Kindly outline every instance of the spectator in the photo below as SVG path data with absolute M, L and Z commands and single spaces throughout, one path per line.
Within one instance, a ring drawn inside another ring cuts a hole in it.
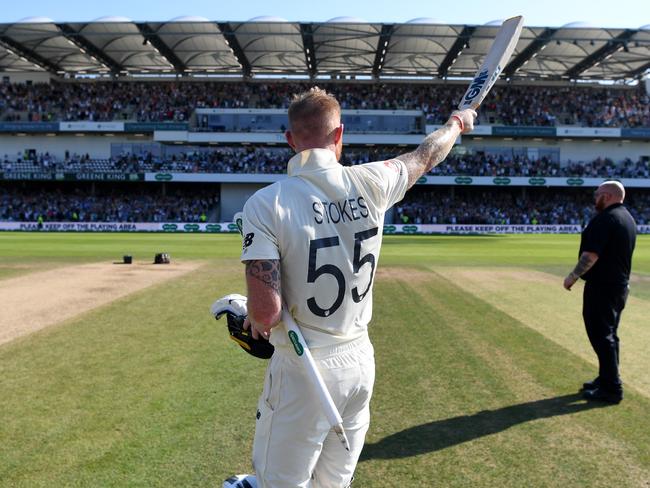
M 6 155 L 0 166 L 0 170 L 7 172 L 16 171 L 48 171 L 57 170 L 108 173 L 170 172 L 215 173 L 281 174 L 286 172 L 286 162 L 291 156 L 291 151 L 287 148 L 256 146 L 240 146 L 236 147 L 221 147 L 213 149 L 194 147 L 188 148 L 183 152 L 175 153 L 165 156 L 155 156 L 148 150 L 138 153 L 126 153 L 110 159 L 91 159 L 89 154 L 79 155 L 66 150 L 64 160 L 60 161 L 48 152 L 24 158 L 18 157 L 14 163 Z M 555 159 L 545 156 L 534 158 L 517 155 L 500 155 L 477 153 L 449 156 L 444 164 L 438 165 L 428 175 L 437 176 L 573 177 L 626 178 L 650 178 L 650 162 L 643 160 L 634 161 L 628 158 L 618 163 L 609 158 L 600 157 L 590 162 L 572 161 L 562 164 Z M 392 147 L 348 148 L 340 161 L 345 165 L 353 165 L 390 158 L 396 149 Z
M 152 191 L 127 192 L 121 193 L 117 190 L 104 194 L 92 195 L 89 191 L 78 188 L 71 192 L 60 189 L 55 190 L 39 189 L 20 189 L 5 186 L 0 193 L 0 220 L 9 221 L 38 221 L 40 216 L 45 221 L 100 222 L 206 222 L 211 210 L 215 209 L 219 202 L 213 190 L 191 191 L 176 191 L 174 195 L 164 196 Z
M 7 84 L 0 86 L 0 121 L 97 121 L 130 120 L 142 122 L 176 122 L 189 121 L 196 108 L 286 108 L 291 94 L 308 88 L 306 83 L 222 82 L 54 82 L 47 84 Z M 481 110 L 480 122 L 489 124 L 542 126 L 571 125 L 595 127 L 650 127 L 650 100 L 643 87 L 549 86 L 530 85 L 522 86 L 503 84 L 488 97 Z M 332 93 L 340 100 L 343 109 L 364 109 L 421 110 L 430 124 L 442 124 L 446 116 L 456 105 L 466 88 L 464 84 L 346 83 L 318 83 L 321 87 Z

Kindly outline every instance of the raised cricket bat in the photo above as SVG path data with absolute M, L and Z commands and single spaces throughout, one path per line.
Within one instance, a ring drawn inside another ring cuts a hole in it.
M 509 60 L 520 36 L 523 24 L 523 16 L 517 16 L 505 20 L 497 34 L 482 64 L 458 106 L 459 110 L 468 109 L 477 110 L 496 81 Z

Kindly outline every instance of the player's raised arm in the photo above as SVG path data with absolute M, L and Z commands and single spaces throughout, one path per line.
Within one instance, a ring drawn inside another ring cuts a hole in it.
M 412 187 L 419 178 L 446 158 L 458 136 L 472 131 L 474 126 L 474 121 L 476 117 L 476 111 L 469 109 L 454 111 L 445 125 L 427 136 L 424 140 L 414 151 L 400 155 L 396 158 L 400 160 L 406 165 L 408 173 L 408 188 Z

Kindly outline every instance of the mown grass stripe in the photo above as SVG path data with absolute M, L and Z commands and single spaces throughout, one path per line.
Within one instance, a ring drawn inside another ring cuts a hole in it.
M 648 448 L 644 441 L 648 431 L 631 436 L 620 425 L 642 419 L 649 404 L 641 397 L 632 398 L 632 405 L 591 410 L 575 394 L 576 381 L 566 371 L 587 371 L 585 362 L 486 303 L 476 298 L 439 276 L 432 275 L 429 282 L 412 284 L 411 271 L 403 271 L 404 279 L 376 284 L 391 301 L 375 312 L 374 336 L 386 332 L 376 343 L 378 362 L 377 392 L 373 405 L 381 402 L 382 407 L 376 407 L 368 445 L 363 455 L 362 469 L 371 472 L 378 467 L 380 459 L 390 459 L 391 473 L 396 470 L 403 476 L 431 467 L 435 486 L 466 486 L 470 483 L 488 486 L 557 486 L 564 483 L 579 486 L 589 479 L 614 482 L 622 486 L 637 486 L 648 474 Z M 396 371 L 416 368 L 422 377 L 443 378 L 433 390 L 422 389 L 422 382 L 395 381 Z M 392 343 L 387 339 L 400 313 L 406 310 L 412 319 L 406 329 L 398 331 L 399 340 Z M 400 350 L 429 349 L 429 361 L 422 363 L 420 356 L 404 358 Z M 609 462 L 610 450 L 617 450 L 627 461 L 613 469 Z M 411 408 L 403 409 L 404 398 L 412 399 Z M 438 356 L 432 342 L 447 352 Z M 610 428 L 611 416 L 623 416 Z M 429 414 L 429 421 L 422 419 L 422 411 Z
M 153 252 L 169 252 L 174 260 L 192 259 L 211 260 L 212 264 L 184 278 L 132 296 L 57 327 L 0 347 L 0 486 L 167 487 L 218 486 L 225 477 L 237 472 L 249 472 L 255 409 L 266 362 L 253 360 L 226 338 L 225 326 L 209 316 L 208 307 L 214 299 L 227 293 L 244 291 L 238 236 L 186 235 L 85 235 L 3 234 L 0 240 L 0 264 L 30 266 L 119 259 L 125 251 L 153 259 Z M 647 486 L 649 463 L 648 453 L 647 400 L 631 391 L 619 407 L 576 410 L 573 394 L 581 381 L 591 375 L 593 366 L 502 311 L 434 273 L 444 267 L 510 268 L 514 266 L 561 273 L 575 264 L 578 236 L 416 237 L 387 237 L 378 269 L 372 337 L 377 351 L 377 386 L 367 452 L 358 470 L 356 484 L 365 488 L 396 486 L 439 487 Z M 635 272 L 650 275 L 650 238 L 640 235 L 635 256 Z
M 522 268 L 488 268 L 446 267 L 435 270 L 468 292 L 475 295 L 500 310 L 594 365 L 590 376 L 597 376 L 597 359 L 587 339 L 581 314 L 583 282 L 578 282 L 570 293 L 563 289 L 561 278 L 541 272 Z M 650 356 L 647 352 L 647 346 L 650 342 L 650 330 L 647 326 L 650 302 L 631 295 L 622 316 L 619 332 L 621 339 L 621 373 L 626 384 L 650 398 Z

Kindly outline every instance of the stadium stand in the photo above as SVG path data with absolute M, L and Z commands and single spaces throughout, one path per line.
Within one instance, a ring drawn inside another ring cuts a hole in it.
M 523 192 L 521 188 L 497 189 L 471 189 L 464 188 L 451 191 L 444 189 L 412 191 L 396 208 L 398 223 L 433 224 L 490 224 L 513 225 L 543 225 L 556 224 L 585 225 L 594 214 L 592 191 L 568 189 L 527 189 Z M 650 221 L 650 192 L 629 191 L 625 202 L 639 225 L 647 225 Z
M 48 186 L 29 184 L 17 187 L 0 184 L 0 220 L 25 222 L 37 220 L 40 215 L 44 221 L 73 222 L 206 222 L 213 219 L 219 202 L 214 189 L 182 188 L 175 187 L 168 193 L 163 194 L 160 188 L 153 188 L 149 185 L 117 187 L 113 184 L 106 186 L 100 186 L 93 192 L 88 186 Z
M 286 162 L 294 155 L 290 149 L 264 146 L 231 146 L 216 149 L 196 148 L 187 152 L 182 151 L 162 158 L 147 152 L 137 154 L 129 153 L 106 159 L 92 159 L 87 155 L 73 154 L 61 161 L 48 153 L 35 155 L 26 159 L 18 158 L 11 160 L 6 154 L 0 166 L 3 172 L 37 172 L 49 170 L 58 171 L 107 173 L 114 172 L 156 172 L 160 171 L 194 173 L 282 174 L 286 172 Z M 430 171 L 430 175 L 493 176 L 588 177 L 617 178 L 650 178 L 650 161 L 646 159 L 634 161 L 628 158 L 617 162 L 609 158 L 600 157 L 588 162 L 577 162 L 569 161 L 563 165 L 557 160 L 548 157 L 532 158 L 521 155 L 486 154 L 482 152 L 451 156 Z M 345 165 L 362 164 L 366 162 L 389 159 L 407 151 L 404 147 L 387 146 L 378 148 L 349 148 L 344 153 L 340 162 Z
M 343 109 L 380 110 L 422 110 L 428 123 L 437 124 L 443 123 L 466 89 L 463 84 L 365 83 L 279 83 L 169 82 L 103 82 L 73 82 L 26 85 L 18 84 L 0 85 L 0 121 L 127 121 L 150 122 L 189 121 L 195 108 L 286 108 L 290 102 L 291 94 L 317 84 L 337 96 Z M 528 86 L 504 85 L 489 99 L 480 112 L 479 122 L 504 125 L 608 127 L 650 127 L 650 99 L 642 85 L 638 87 Z
M 53 22 L 0 24 L 0 176 L 0 222 L 32 222 L 39 218 L 47 222 L 228 222 L 251 193 L 283 176 L 292 153 L 283 140 L 287 107 L 293 94 L 316 84 L 334 94 L 341 103 L 347 135 L 342 164 L 351 165 L 389 158 L 411 150 L 455 108 L 497 27 L 414 24 L 376 24 L 263 22 L 221 23 L 189 22 L 121 22 L 64 23 Z M 647 30 L 631 28 L 617 35 L 606 28 L 541 28 L 526 27 L 501 80 L 480 109 L 477 131 L 461 139 L 448 158 L 423 178 L 387 216 L 387 224 L 462 224 L 583 225 L 592 213 L 592 188 L 605 178 L 623 179 L 629 189 L 628 206 L 641 226 L 650 223 L 650 87 Z M 440 52 L 422 52 L 421 39 L 435 40 Z M 182 50 L 172 41 L 180 35 L 184 40 Z M 119 40 L 120 49 L 115 51 L 111 40 Z
M 34 221 L 41 215 L 44 221 L 95 222 L 206 222 L 216 211 L 219 203 L 211 190 L 175 190 L 173 195 L 163 195 L 146 187 L 136 190 L 126 188 L 99 188 L 94 196 L 88 188 L 76 186 L 68 189 L 31 185 L 23 188 L 0 188 L 0 220 L 13 221 Z M 584 225 L 593 215 L 592 191 L 582 189 L 528 189 L 524 191 L 520 188 L 496 189 L 439 189 L 411 191 L 403 201 L 396 206 L 396 222 L 404 224 L 469 224 L 540 225 L 559 224 Z M 650 225 L 650 193 L 630 190 L 627 197 L 627 205 L 639 225 Z

